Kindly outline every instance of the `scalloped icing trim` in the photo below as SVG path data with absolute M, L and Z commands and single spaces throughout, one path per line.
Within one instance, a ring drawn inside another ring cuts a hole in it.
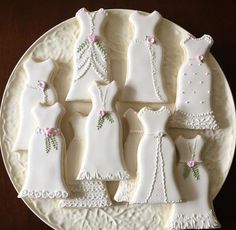
M 196 114 L 192 114 L 184 112 L 180 110 L 176 110 L 174 114 L 172 120 L 170 121 L 170 125 L 173 127 L 181 128 L 194 129 L 211 129 L 216 130 L 214 129 L 219 129 L 219 125 L 218 125 L 214 115 L 212 111 L 206 113 Z
M 168 228 L 171 229 L 205 229 L 220 228 L 221 226 L 217 219 L 216 218 L 213 211 L 211 210 L 206 214 L 193 214 L 189 216 L 188 216 L 181 214 L 177 215 L 169 224 Z
M 23 190 L 18 194 L 18 198 L 22 198 L 26 197 L 35 199 L 40 198 L 46 199 L 48 198 L 52 199 L 57 198 L 57 199 L 62 198 L 66 198 L 68 197 L 68 193 L 64 191 L 53 191 L 37 190 Z
M 104 176 L 102 176 L 99 172 L 95 172 L 92 176 L 89 172 L 82 171 L 81 173 L 80 171 L 79 178 L 77 179 L 82 180 L 125 180 L 129 179 L 129 175 L 126 171 L 122 171 L 124 172 L 119 171 L 115 174 L 108 174 Z

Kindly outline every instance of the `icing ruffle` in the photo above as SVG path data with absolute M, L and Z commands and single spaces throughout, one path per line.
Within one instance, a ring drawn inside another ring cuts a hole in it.
M 57 198 L 55 199 L 62 198 L 66 198 L 68 197 L 68 193 L 65 191 L 54 191 L 38 190 L 30 190 L 24 189 L 26 190 L 22 190 L 18 195 L 18 198 L 22 198 L 26 197 L 31 198 L 41 198 L 45 199 L 49 198 L 52 199 Z
M 219 228 L 221 227 L 212 210 L 210 210 L 210 212 L 206 214 L 193 214 L 189 216 L 188 216 L 181 214 L 177 215 L 169 224 L 168 228 L 171 229 L 206 229 Z
M 219 127 L 215 118 L 213 111 L 205 113 L 198 114 L 194 114 L 188 113 L 178 110 L 176 111 L 175 111 L 174 115 L 170 124 L 173 127 L 183 128 L 192 129 L 218 129 Z

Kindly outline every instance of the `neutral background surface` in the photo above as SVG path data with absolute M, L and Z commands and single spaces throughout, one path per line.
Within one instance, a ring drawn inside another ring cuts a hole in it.
M 38 1 L 28 1 L 24 0 L 14 1 L 8 1 L 0 0 L 0 96 L 2 96 L 6 83 L 14 67 L 19 59 L 31 44 L 39 37 L 52 27 L 65 20 L 73 17 L 79 8 L 84 7 L 91 11 L 99 9 L 101 7 L 109 9 L 113 8 L 136 9 L 151 12 L 155 9 L 161 13 L 164 17 L 176 23 L 198 37 L 205 33 L 209 34 L 214 38 L 215 42 L 211 50 L 212 53 L 219 63 L 225 74 L 232 91 L 235 91 L 236 65 L 236 0 L 212 1 L 206 0 L 202 1 L 190 0 L 186 1 L 180 0 L 155 0 L 151 1 L 131 0 L 112 0 L 94 1 L 90 0 L 62 1 L 58 0 Z M 0 159 L 0 229 L 6 230 L 47 229 L 51 229 L 34 215 L 21 200 L 16 198 L 17 194 L 10 181 L 3 164 L 2 159 Z M 216 198 L 214 202 L 216 214 L 224 229 L 229 230 L 236 230 L 236 204 L 235 200 L 236 188 L 236 162 L 234 161 L 227 179 L 220 193 Z

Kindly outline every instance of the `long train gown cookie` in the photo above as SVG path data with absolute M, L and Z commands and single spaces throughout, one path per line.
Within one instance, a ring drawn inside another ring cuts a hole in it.
M 26 72 L 28 77 L 25 88 L 23 90 L 20 103 L 20 125 L 19 129 L 17 133 L 17 138 L 14 145 L 13 149 L 14 151 L 21 150 L 27 150 L 28 148 L 30 138 L 34 132 L 37 124 L 31 112 L 32 108 L 39 102 L 50 104 L 49 105 L 54 103 L 57 101 L 57 97 L 56 92 L 52 84 L 52 75 L 55 68 L 54 62 L 50 58 L 42 62 L 37 62 L 30 58 L 24 63 L 24 68 Z
M 33 108 L 32 112 L 37 121 L 38 126 L 35 131 L 30 140 L 29 148 L 28 153 L 28 165 L 26 178 L 23 186 L 18 196 L 20 198 L 24 197 L 35 198 L 65 198 L 69 195 L 64 185 L 63 170 L 63 156 L 65 149 L 65 141 L 60 129 L 59 122 L 61 117 L 64 112 L 64 108 L 58 103 L 54 103 L 56 104 L 50 106 L 39 104 Z
M 143 126 L 144 132 L 143 136 L 138 147 L 137 170 L 137 183 L 130 203 L 172 203 L 181 201 L 174 177 L 175 173 L 175 147 L 172 141 L 166 132 L 166 125 L 171 114 L 168 108 L 163 106 L 161 109 L 154 111 L 145 107 L 139 111 L 138 116 Z
M 61 207 L 69 208 L 74 207 L 103 207 L 112 205 L 106 186 L 106 182 L 101 181 L 83 180 L 78 181 L 76 179 L 78 175 L 81 163 L 81 161 L 85 145 L 85 140 L 84 133 L 86 121 L 87 117 L 85 117 L 79 113 L 74 113 L 69 119 L 73 129 L 74 136 L 72 140 L 69 145 L 66 156 L 66 179 L 70 193 L 70 199 L 65 199 L 60 202 Z
M 113 102 L 115 102 L 115 97 L 118 91 L 118 88 L 114 80 L 110 83 L 105 85 L 95 81 L 89 88 L 92 98 L 93 106 L 87 120 L 86 129 L 86 144 L 87 144 L 84 157 L 78 179 L 81 180 L 85 179 L 90 180 L 124 180 L 130 178 L 125 168 L 123 157 L 122 134 L 122 127 L 121 122 L 118 116 Z
M 90 96 L 87 90 L 92 82 L 92 81 L 97 80 L 102 81 L 105 83 L 109 82 L 108 73 L 108 68 L 109 62 L 107 53 L 107 49 L 104 42 L 104 38 L 102 32 L 108 13 L 103 9 L 99 9 L 98 11 L 90 12 L 83 8 L 77 12 L 76 17 L 80 24 L 80 34 L 75 46 L 77 48 L 74 52 L 74 68 L 72 80 L 70 88 L 66 99 L 67 101 L 80 100 L 90 100 Z
M 134 37 L 130 44 L 128 48 L 128 72 L 122 99 L 125 101 L 155 102 L 166 102 L 167 98 L 163 86 L 161 69 L 162 57 L 162 49 L 160 44 L 158 40 L 155 35 L 155 29 L 157 25 L 160 21 L 162 17 L 157 11 L 153 11 L 150 15 L 144 15 L 136 11 L 131 15 L 129 19 L 135 27 Z
M 177 81 L 176 109 L 173 119 L 172 126 L 180 128 L 197 129 L 217 129 L 218 125 L 216 121 L 213 113 L 211 104 L 212 88 L 212 75 L 206 61 L 209 50 L 213 43 L 213 39 L 208 35 L 204 35 L 200 38 L 194 38 L 190 36 L 181 44 L 183 47 L 186 54 L 185 62 L 182 65 L 179 71 Z
M 130 179 L 128 180 L 120 180 L 119 185 L 114 197 L 114 200 L 118 202 L 129 202 L 134 188 L 136 179 L 137 163 L 137 154 L 138 146 L 143 134 L 143 129 L 137 115 L 137 112 L 130 108 L 124 113 L 124 118 L 127 120 L 129 128 L 129 132 L 124 145 L 124 157 L 127 168 L 128 171 L 130 175 Z
M 182 197 L 184 202 L 177 204 L 173 204 L 171 217 L 169 223 L 169 229 L 206 229 L 219 228 L 220 226 L 216 218 L 214 213 L 212 201 L 209 200 L 209 177 L 206 169 L 200 157 L 200 154 L 204 145 L 204 139 L 199 135 L 192 139 L 186 139 L 181 136 L 178 137 L 175 142 L 180 155 L 179 160 L 177 167 L 177 179 Z

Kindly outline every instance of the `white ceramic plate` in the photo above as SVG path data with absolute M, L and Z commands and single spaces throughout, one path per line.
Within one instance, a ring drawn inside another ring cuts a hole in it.
M 24 181 L 27 165 L 27 152 L 11 152 L 16 136 L 16 132 L 19 126 L 19 97 L 26 81 L 26 74 L 22 66 L 25 60 L 31 55 L 36 59 L 43 60 L 50 58 L 56 61 L 59 67 L 55 77 L 54 84 L 57 90 L 60 102 L 65 106 L 67 113 L 62 122 L 62 129 L 68 145 L 72 137 L 70 128 L 68 124 L 68 118 L 75 110 L 87 114 L 91 107 L 90 103 L 65 102 L 65 98 L 69 88 L 72 75 L 73 53 L 74 44 L 79 33 L 79 24 L 74 17 L 51 29 L 41 37 L 29 48 L 16 65 L 8 81 L 2 101 L 0 120 L 0 133 L 2 153 L 6 169 L 15 188 L 19 191 Z M 58 200 L 37 200 L 23 199 L 29 208 L 40 218 L 54 229 L 110 229 L 150 229 L 163 229 L 167 222 L 171 205 L 115 205 L 108 208 L 96 209 L 63 209 L 58 207 Z M 170 129 L 169 133 L 174 140 L 180 133 L 188 138 L 200 133 L 208 140 L 206 153 L 203 157 L 210 174 L 211 184 L 211 197 L 214 198 L 219 191 L 225 180 L 233 158 L 236 134 L 235 109 L 231 93 L 224 75 L 215 59 L 210 55 L 209 64 L 213 74 L 213 106 L 216 117 L 222 129 L 215 131 L 196 131 L 176 129 Z M 132 38 L 132 28 L 127 19 L 133 10 L 109 10 L 109 19 L 104 31 L 111 52 L 112 78 L 117 81 L 120 87 L 124 85 L 126 70 L 126 53 L 129 42 Z M 175 99 L 177 73 L 182 61 L 184 53 L 179 44 L 181 40 L 187 36 L 188 32 L 164 18 L 157 32 L 157 36 L 162 44 L 164 57 L 163 68 L 164 80 L 170 102 L 166 105 L 173 110 Z M 121 114 L 130 106 L 137 110 L 148 104 L 137 104 L 119 103 L 118 109 Z M 114 194 L 114 185 L 109 184 L 110 194 Z M 158 104 L 151 107 L 160 108 Z

